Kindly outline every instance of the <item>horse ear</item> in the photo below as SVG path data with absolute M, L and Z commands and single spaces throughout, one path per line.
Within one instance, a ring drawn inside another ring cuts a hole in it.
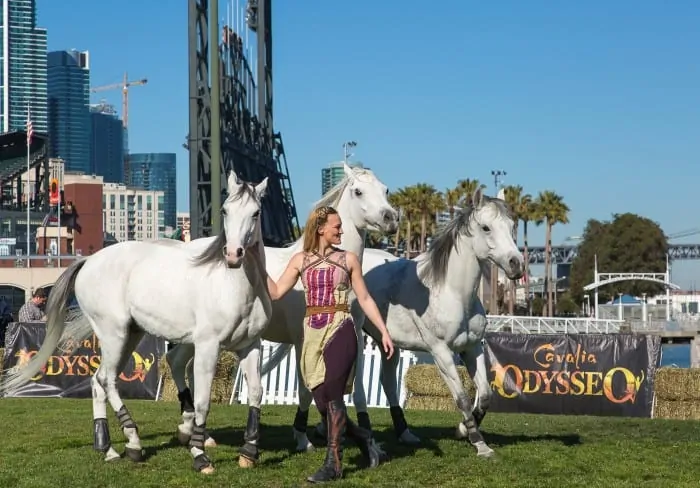
M 343 163 L 343 167 L 344 173 L 347 178 L 352 180 L 354 178 L 354 174 L 351 167 L 344 162 Z
M 500 187 L 502 188 L 498 191 L 497 198 L 505 201 L 505 187 Z
M 237 175 L 232 169 L 229 174 L 227 184 L 228 182 L 228 190 L 230 194 L 232 194 L 236 192 L 234 191 L 241 183 Z
M 265 196 L 268 184 L 268 177 L 265 177 L 259 184 L 255 186 L 255 191 L 259 199 L 261 199 Z
M 475 190 L 472 196 L 472 204 L 474 209 L 479 208 L 482 206 L 483 200 L 483 188 L 479 185 Z

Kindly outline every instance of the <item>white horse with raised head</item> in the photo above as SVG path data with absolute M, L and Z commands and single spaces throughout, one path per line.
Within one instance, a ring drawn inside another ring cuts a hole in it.
M 398 225 L 398 213 L 387 200 L 388 192 L 387 186 L 368 169 L 344 165 L 345 178 L 315 203 L 314 207 L 329 205 L 337 210 L 341 218 L 343 232 L 341 248 L 354 252 L 362 261 L 366 231 L 371 230 L 393 233 Z M 287 354 L 293 344 L 296 350 L 297 365 L 301 364 L 300 358 L 303 335 L 303 320 L 305 313 L 305 299 L 302 285 L 299 281 L 296 286 L 280 300 L 273 302 L 273 314 L 270 324 L 263 334 L 262 339 L 282 344 L 278 347 L 282 357 Z M 182 409 L 189 403 L 194 386 L 190 383 L 189 388 L 185 376 L 192 378 L 191 370 L 192 346 L 188 344 L 177 344 L 166 355 L 178 393 Z M 294 423 L 293 432 L 299 451 L 314 449 L 306 434 L 309 409 L 313 399 L 310 391 L 299 381 L 299 406 Z M 267 271 L 274 280 L 279 278 L 293 255 L 301 250 L 303 243 L 299 238 L 292 246 L 281 248 L 265 247 Z M 260 369 L 260 364 L 243 366 L 249 391 L 249 406 L 259 406 L 262 402 L 262 390 L 257 387 L 266 371 Z M 205 247 L 212 238 L 201 238 L 182 245 L 195 249 Z M 364 338 L 358 326 L 358 359 L 363 360 Z M 214 447 L 217 443 L 207 434 L 206 447 Z M 162 242 L 167 245 L 177 245 L 177 241 Z M 354 384 L 356 389 L 362 389 L 362 382 Z M 177 430 L 183 430 L 181 424 Z
M 107 400 L 115 412 L 127 441 L 126 456 L 135 461 L 144 459 L 136 424 L 120 397 L 117 386 L 117 378 L 128 358 L 145 333 L 192 346 L 194 353 L 193 375 L 199 385 L 194 396 L 193 406 L 184 416 L 195 471 L 213 473 L 212 463 L 205 453 L 204 438 L 206 422 L 210 406 L 210 393 L 220 346 L 237 351 L 240 357 L 259 356 L 262 332 L 269 322 L 272 307 L 261 257 L 246 251 L 257 245 L 259 256 L 264 256 L 260 221 L 261 203 L 267 184 L 267 178 L 256 186 L 240 182 L 232 172 L 228 179 L 228 195 L 222 206 L 223 231 L 199 255 L 184 246 L 165 246 L 149 242 L 128 241 L 105 248 L 91 256 L 73 263 L 56 281 L 47 304 L 47 335 L 39 351 L 26 366 L 11 373 L 3 379 L 3 389 L 12 391 L 27 383 L 45 363 L 63 338 L 82 339 L 94 331 L 101 344 L 101 363 L 92 379 L 94 431 L 94 448 L 104 454 L 107 461 L 120 457 L 111 444 L 107 420 Z M 66 328 L 67 307 L 74 294 L 83 315 Z M 259 411 L 258 419 L 249 420 L 248 431 L 258 432 Z

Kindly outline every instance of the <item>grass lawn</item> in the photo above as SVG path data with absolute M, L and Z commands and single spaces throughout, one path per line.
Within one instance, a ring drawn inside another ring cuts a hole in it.
M 360 451 L 347 445 L 345 452 L 345 478 L 331 486 L 392 486 L 529 487 L 538 488 L 583 486 L 614 488 L 621 486 L 683 487 L 700 485 L 700 422 L 638 419 L 489 414 L 483 426 L 486 441 L 497 451 L 497 459 L 479 460 L 471 446 L 453 436 L 460 416 L 452 412 L 406 411 L 407 419 L 424 443 L 417 449 L 400 446 L 394 441 L 388 409 L 370 411 L 378 439 L 392 456 L 392 461 L 373 470 L 356 469 Z M 107 465 L 92 448 L 91 400 L 47 399 L 0 399 L 2 443 L 0 450 L 0 488 L 30 488 L 153 487 L 164 488 L 208 486 L 221 487 L 285 487 L 306 485 L 305 478 L 319 467 L 324 457 L 324 446 L 309 454 L 292 454 L 291 424 L 295 410 L 293 406 L 263 406 L 262 417 L 261 465 L 249 470 L 238 468 L 237 449 L 241 444 L 247 412 L 246 406 L 214 406 L 207 425 L 221 446 L 208 450 L 217 471 L 209 477 L 192 471 L 192 460 L 187 450 L 175 443 L 173 435 L 179 419 L 179 407 L 176 403 L 133 401 L 126 402 L 140 428 L 148 459 L 138 465 L 123 459 Z M 113 415 L 110 419 L 110 432 L 117 451 L 123 452 L 124 439 Z M 314 426 L 320 416 L 312 410 L 309 424 Z

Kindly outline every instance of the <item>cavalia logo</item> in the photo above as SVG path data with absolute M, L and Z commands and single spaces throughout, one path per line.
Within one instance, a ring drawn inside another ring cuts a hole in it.
M 66 377 L 76 376 L 81 377 L 92 376 L 100 365 L 99 342 L 94 335 L 90 338 L 80 341 L 69 339 L 58 347 L 59 355 L 52 355 L 39 373 L 30 379 L 37 382 L 45 377 L 68 376 Z M 119 379 L 129 383 L 134 381 L 145 382 L 149 372 L 155 362 L 155 357 L 153 353 L 143 356 L 135 350 L 132 354 L 132 361 L 128 362 L 124 371 L 119 375 Z M 20 348 L 15 354 L 17 361 L 13 369 L 22 367 L 27 364 L 38 351 L 25 348 Z
M 533 354 L 532 358 L 536 366 L 532 369 L 524 369 L 515 364 L 492 364 L 491 369 L 495 376 L 490 385 L 501 397 L 509 399 L 522 395 L 562 395 L 585 396 L 603 396 L 612 403 L 619 404 L 628 402 L 634 404 L 638 393 L 645 378 L 644 370 L 638 376 L 624 366 L 616 366 L 604 371 L 600 370 L 597 354 L 585 351 L 579 343 L 573 352 L 557 351 L 553 344 L 547 343 L 537 347 Z

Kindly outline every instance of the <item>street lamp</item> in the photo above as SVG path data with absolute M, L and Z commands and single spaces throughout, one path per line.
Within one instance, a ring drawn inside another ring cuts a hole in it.
M 507 175 L 507 172 L 503 170 L 492 170 L 491 173 L 494 178 L 495 188 L 495 190 L 497 193 L 501 182 L 501 177 Z
M 344 161 L 346 165 L 349 157 L 353 155 L 353 154 L 349 152 L 349 149 L 357 146 L 357 142 L 353 140 L 354 141 L 347 141 L 343 143 Z

